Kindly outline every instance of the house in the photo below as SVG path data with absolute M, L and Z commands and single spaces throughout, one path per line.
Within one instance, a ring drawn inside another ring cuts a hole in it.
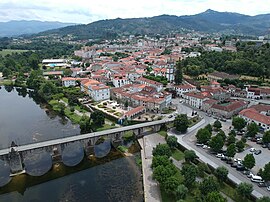
M 270 128 L 270 116 L 269 116 L 262 114 L 255 109 L 253 108 L 243 109 L 239 114 L 239 116 L 245 119 L 248 123 L 252 123 L 253 122 L 257 124 L 261 129 L 265 130 L 269 130 Z
M 193 92 L 197 91 L 196 90 L 196 87 L 194 85 L 188 84 L 184 84 L 180 85 L 175 85 L 173 86 L 173 90 L 177 91 L 176 92 L 176 95 L 180 97 L 182 97 L 184 93 Z
M 239 79 L 239 76 L 238 75 L 234 75 L 228 74 L 224 72 L 220 72 L 216 71 L 215 72 L 208 74 L 207 79 L 207 80 L 212 81 L 216 81 L 221 80 L 228 79 L 232 80 Z
M 131 120 L 139 116 L 140 115 L 145 113 L 146 112 L 146 108 L 143 106 L 139 106 L 135 108 L 134 108 L 129 111 L 125 113 L 121 119 L 126 119 Z
M 112 82 L 115 87 L 119 87 L 123 86 L 127 84 L 129 84 L 129 80 L 127 79 L 125 75 L 114 75 L 113 80 L 112 78 Z
M 83 80 L 81 83 L 81 91 L 82 91 L 89 95 L 94 101 L 98 101 L 110 99 L 110 88 L 104 84 L 92 79 L 87 79 L 89 80 Z
M 185 93 L 183 94 L 184 102 L 189 105 L 198 109 L 201 109 L 202 107 L 202 105 L 203 101 L 204 101 L 208 99 L 209 98 L 201 93 L 189 92 L 191 93 Z
M 247 93 L 247 97 L 245 98 L 256 99 L 260 99 L 261 97 L 261 89 L 257 88 L 246 88 Z
M 235 115 L 236 115 L 241 111 L 246 108 L 247 108 L 249 103 L 245 101 L 239 101 L 235 100 L 227 103 L 214 103 L 210 108 L 208 111 L 209 114 L 212 114 L 218 117 L 226 118 L 228 119 Z
M 75 86 L 76 86 L 76 78 L 69 77 L 65 77 L 60 80 L 62 80 L 62 84 L 64 87 Z
M 154 81 L 143 77 L 141 77 L 137 79 L 137 82 L 141 83 L 139 84 L 144 84 L 148 86 L 154 87 L 157 91 L 158 92 L 160 92 L 163 88 L 163 84 L 159 82 Z
M 128 84 L 119 88 L 115 88 L 111 89 L 111 97 L 119 102 L 123 103 L 128 102 L 132 108 L 133 107 L 143 106 L 145 107 L 147 111 L 155 112 L 159 112 L 163 109 L 170 106 L 172 101 L 172 94 L 169 93 L 164 91 L 162 92 L 157 92 L 156 88 L 151 86 L 148 86 L 144 84 Z

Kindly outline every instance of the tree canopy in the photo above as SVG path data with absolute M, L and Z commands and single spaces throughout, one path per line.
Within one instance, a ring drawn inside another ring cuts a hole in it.
M 177 116 L 174 121 L 174 125 L 176 128 L 176 130 L 182 133 L 185 133 L 187 131 L 189 123 L 188 118 L 186 114 L 181 114 Z

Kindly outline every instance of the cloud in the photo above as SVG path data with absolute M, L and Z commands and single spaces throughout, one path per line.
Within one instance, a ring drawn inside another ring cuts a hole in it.
M 187 0 L 138 0 L 134 1 L 118 0 L 69 0 L 1 0 L 0 5 L 0 21 L 19 20 L 24 19 L 28 20 L 35 19 L 39 20 L 84 23 L 89 23 L 97 20 L 118 18 L 149 17 L 163 14 L 180 15 L 189 15 L 202 12 L 210 8 L 214 10 L 221 11 L 237 12 L 250 15 L 253 15 L 265 13 L 270 13 L 270 7 L 265 6 L 265 0 Z

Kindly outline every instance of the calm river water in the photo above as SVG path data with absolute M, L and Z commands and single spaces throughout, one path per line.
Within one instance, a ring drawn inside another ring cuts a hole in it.
M 136 166 L 134 157 L 121 158 L 72 174 L 34 186 L 27 188 L 24 193 L 12 192 L 0 195 L 0 201 L 54 201 L 88 201 L 99 202 L 113 201 L 118 202 L 123 201 L 143 201 L 141 175 L 140 169 Z M 19 145 L 73 135 L 80 134 L 79 126 L 72 124 L 69 120 L 61 118 L 46 108 L 46 105 L 40 104 L 38 100 L 30 93 L 23 92 L 19 89 L 11 88 L 2 86 L 0 90 L 0 149 L 9 147 L 12 141 Z M 41 167 L 41 173 L 43 165 L 45 170 L 50 166 L 49 161 L 45 154 L 36 154 L 40 161 L 35 164 L 33 160 L 36 156 L 32 156 L 24 162 L 28 163 L 29 173 L 37 174 L 35 165 Z M 8 169 L 2 160 L 0 163 L 0 181 L 4 182 L 8 180 L 6 174 Z M 71 166 L 76 160 L 73 155 L 72 159 L 68 159 Z M 99 155 L 99 147 L 95 148 L 96 155 Z M 78 158 L 81 158 L 81 153 L 78 153 Z M 105 148 L 100 148 L 101 152 Z

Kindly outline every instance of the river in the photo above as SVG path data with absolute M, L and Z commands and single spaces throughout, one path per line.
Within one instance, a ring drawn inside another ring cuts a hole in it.
M 103 161 L 98 165 L 85 168 L 77 172 L 72 172 L 62 177 L 31 186 L 23 182 L 28 174 L 16 179 L 22 188 L 22 191 L 14 191 L 14 187 L 10 187 L 10 192 L 0 195 L 0 201 L 56 201 L 91 201 L 96 202 L 117 201 L 143 201 L 141 172 L 135 161 L 135 157 L 119 157 L 113 160 L 107 160 Z M 13 140 L 18 145 L 20 145 L 62 137 L 80 134 L 79 126 L 73 124 L 67 119 L 60 117 L 43 104 L 31 93 L 18 89 L 2 86 L 0 90 L 0 148 L 8 148 Z M 38 154 L 40 162 L 34 163 L 35 156 L 31 156 L 25 162 L 28 169 L 35 176 L 37 168 L 35 166 L 40 166 L 44 171 L 51 166 L 49 163 L 50 158 L 43 154 Z M 10 180 L 12 185 L 17 183 L 12 183 L 12 179 L 7 179 L 6 173 L 7 171 L 7 165 L 3 165 L 3 160 L 0 163 L 0 179 L 3 183 Z M 110 148 L 110 145 L 104 143 L 100 149 L 95 147 L 95 152 L 102 157 L 101 151 L 105 151 L 103 147 Z M 77 161 L 76 158 L 81 158 L 81 151 L 69 160 L 71 166 Z M 70 167 L 63 165 L 65 167 L 65 171 L 76 170 L 76 167 Z M 30 179 L 39 181 L 40 177 L 32 178 Z M 52 173 L 56 171 L 51 169 L 52 170 L 48 171 Z M 84 161 L 90 161 L 85 158 Z

